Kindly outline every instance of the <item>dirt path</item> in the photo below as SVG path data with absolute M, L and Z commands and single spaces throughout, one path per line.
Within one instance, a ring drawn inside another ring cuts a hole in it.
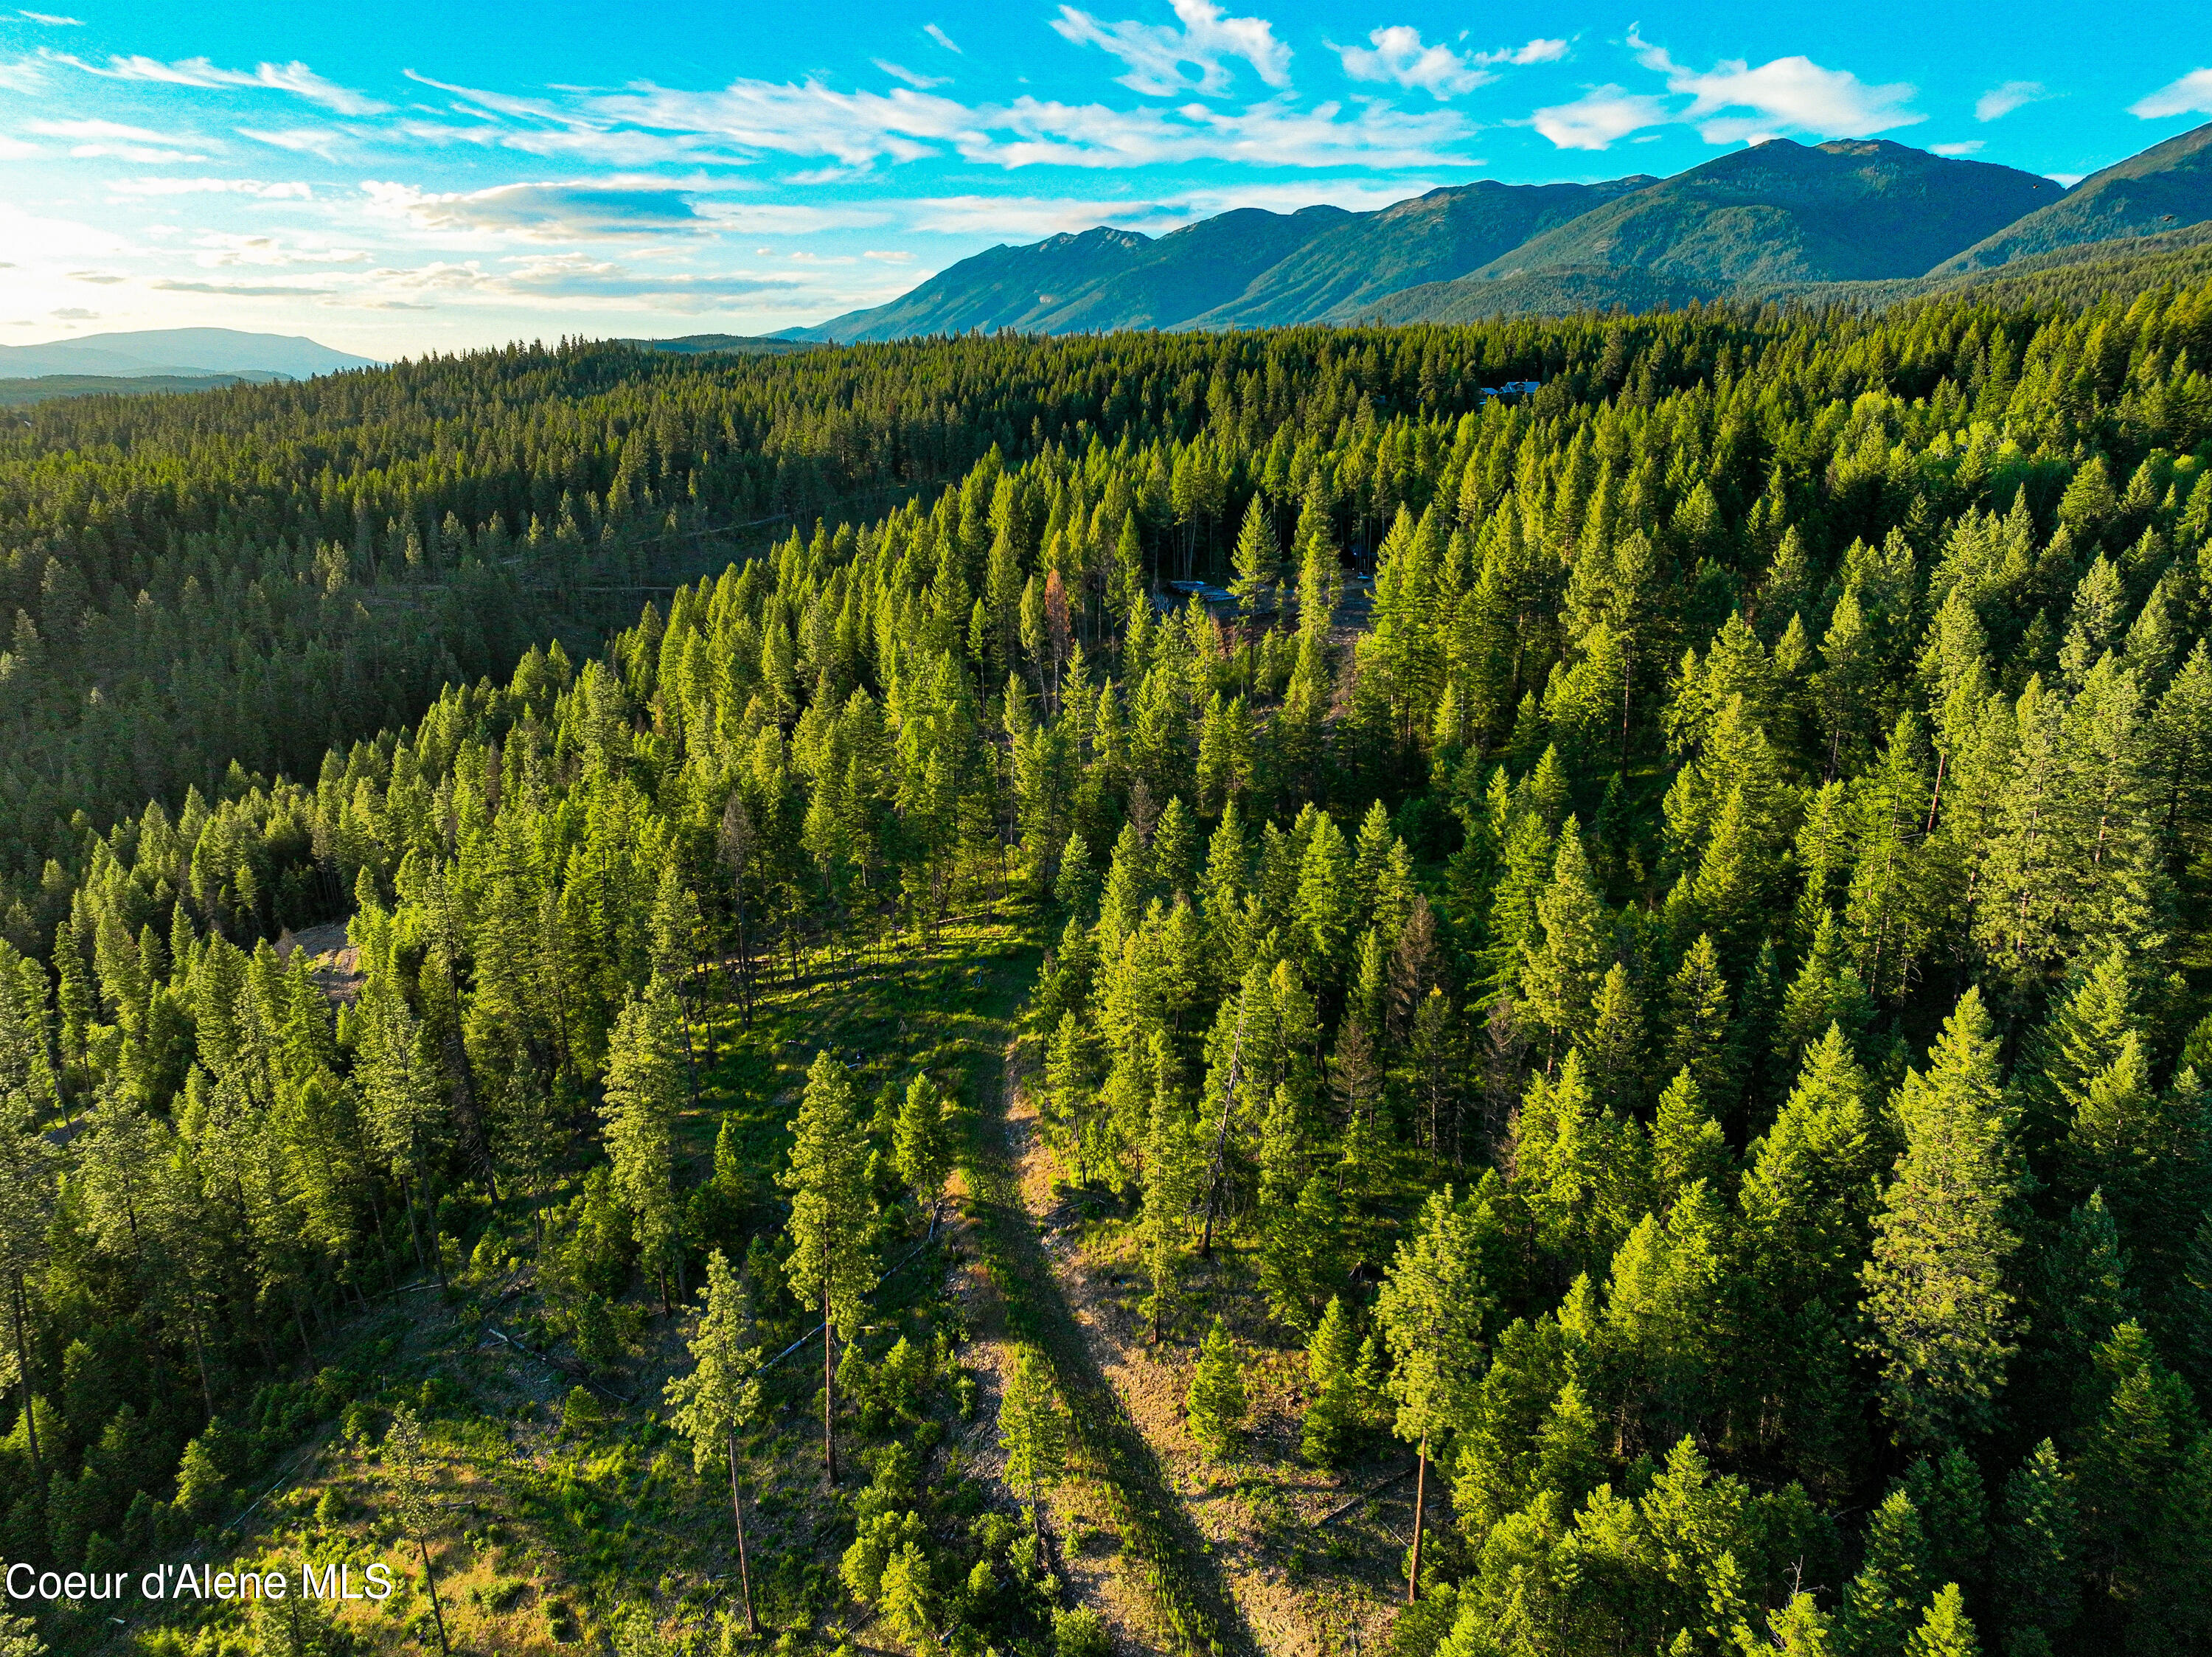
M 1112 1392 L 1118 1414 L 1141 1439 L 1175 1512 L 1199 1536 L 1249 1648 L 1274 1657 L 1322 1657 L 1380 1647 L 1396 1611 L 1396 1570 L 1410 1525 L 1410 1486 L 1391 1485 L 1364 1509 L 1346 1514 L 1324 1532 L 1316 1527 L 1358 1493 L 1389 1481 L 1403 1459 L 1394 1452 L 1338 1476 L 1310 1468 L 1297 1455 L 1305 1370 L 1297 1354 L 1252 1349 L 1245 1378 L 1251 1406 L 1250 1461 L 1228 1467 L 1208 1461 L 1186 1429 L 1184 1404 L 1195 1355 L 1189 1343 L 1153 1348 L 1128 1286 L 1142 1277 L 1133 1263 L 1082 1249 L 1054 1187 L 1060 1171 L 1030 1098 L 1009 1072 L 1002 1129 L 1023 1210 L 1052 1281 L 1054 1304 L 1064 1309 L 1084 1349 L 1085 1368 Z M 1309 1587 L 1293 1578 L 1299 1556 L 1318 1567 Z M 1090 1586 L 1071 1561 L 1071 1580 Z
M 978 1357 L 1004 1368 L 1016 1341 L 1033 1341 L 1050 1362 L 1073 1419 L 1072 1477 L 1046 1504 L 1071 1586 L 1108 1619 L 1119 1653 L 1207 1653 L 1255 1657 L 1264 1649 L 1225 1583 L 1208 1538 L 1184 1508 L 1159 1458 L 1107 1376 L 1060 1281 L 1039 1223 L 1049 1217 L 1025 1201 L 1024 1179 L 1034 1165 L 1034 1120 L 1024 1118 L 1012 1063 L 979 1114 L 967 1177 L 967 1209 L 1003 1322 L 976 1343 Z

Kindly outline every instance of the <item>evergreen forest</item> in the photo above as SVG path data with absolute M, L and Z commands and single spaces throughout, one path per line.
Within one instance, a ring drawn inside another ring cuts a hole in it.
M 9 1601 L 0 1651 L 215 1657 L 394 1651 L 1530 1657 L 2060 1657 L 2212 1650 L 2212 284 L 1928 296 L 1885 311 L 1729 305 L 1448 326 L 950 338 L 726 358 L 571 341 L 218 392 L 41 403 L 0 437 L 0 1556 L 100 1583 L 188 1561 L 240 1570 L 388 1565 L 388 1599 Z

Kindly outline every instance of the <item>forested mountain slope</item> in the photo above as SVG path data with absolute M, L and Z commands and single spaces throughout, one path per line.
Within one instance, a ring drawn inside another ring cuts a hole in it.
M 1593 185 L 1511 186 L 1488 180 L 1464 186 L 1439 189 L 1369 214 L 1354 215 L 1265 273 L 1232 301 L 1188 319 L 1182 326 L 1200 327 L 1284 326 L 1308 321 L 1363 320 L 1367 302 L 1423 282 L 1456 276 L 1558 224 L 1656 180 L 1642 175 Z
M 1026 433 L 1045 390 L 1024 376 L 939 380 L 949 365 L 908 353 L 830 362 L 803 350 L 756 361 L 704 360 L 581 344 L 423 362 L 301 384 L 166 398 L 92 399 L 27 410 L 0 431 L 0 935 L 27 948 L 54 921 L 33 891 L 44 862 L 74 844 L 76 813 L 102 826 L 155 796 L 179 808 L 186 789 L 242 789 L 245 773 L 311 772 L 323 747 L 412 721 L 447 681 L 507 673 L 530 641 L 555 629 L 588 649 L 608 618 L 634 614 L 641 580 L 668 584 L 702 568 L 733 527 L 958 474 L 993 445 Z
M 2027 256 L 2076 245 L 2154 235 L 2212 219 L 2212 124 L 2207 124 L 2089 176 L 2065 195 L 1937 265 L 1931 275 L 1986 269 Z
M 532 650 L 511 678 L 449 686 L 415 728 L 329 749 L 316 766 L 72 835 L 46 934 L 0 953 L 0 1259 L 11 1294 L 5 1555 L 134 1571 L 232 1523 L 294 1435 L 329 1418 L 348 1479 L 254 1534 L 341 1551 L 410 1536 L 452 1564 L 535 1537 L 551 1641 L 584 1614 L 626 1648 L 746 1640 L 725 1526 L 773 1484 L 772 1536 L 751 1560 L 770 1642 L 830 1650 L 855 1627 L 904 1649 L 1097 1651 L 1073 1597 L 1079 1501 L 1125 1553 L 1109 1607 L 1178 1653 L 1264 1643 L 1194 1542 L 1233 1477 L 1274 1593 L 1406 1656 L 1668 1652 L 2197 1651 L 2211 1640 L 2212 1443 L 2196 1399 L 2212 1381 L 2212 649 L 2207 649 L 2212 286 L 2075 310 L 1937 301 L 1876 316 L 1732 309 L 1399 330 L 943 342 L 690 368 L 624 351 L 458 360 L 421 371 L 456 406 L 386 471 L 495 440 L 515 374 L 549 426 L 634 397 L 656 446 L 612 487 L 810 464 L 888 465 L 925 392 L 945 414 L 908 449 L 963 476 L 894 510 L 826 522 L 652 607 L 596 657 Z M 1066 1189 L 1054 1249 L 1112 1271 L 1187 1421 L 1110 1420 L 1005 1248 L 1018 1209 L 941 1095 L 995 1122 L 997 1067 L 940 1050 L 998 1026 L 980 927 L 1016 925 L 1048 943 L 1006 1078 L 1032 1102 Z M 306 1378 L 374 1295 L 453 1279 L 422 1321 L 588 1373 L 629 1411 L 617 1442 L 471 1392 L 398 1339 Z M 1395 1612 L 1284 1496 L 1292 1465 L 1376 1466 L 1425 1468 L 1419 1604 Z M 963 1159 L 990 1290 L 865 1312 L 877 1276 L 928 1237 L 949 1154 Z M 343 916 L 362 981 L 337 1011 L 271 935 Z M 930 996 L 869 1022 L 806 1025 L 801 998 L 893 984 L 903 961 L 933 964 Z M 1183 568 L 1236 582 L 1249 619 L 1155 605 L 1152 578 Z M 791 1517 L 795 1447 L 819 1429 L 844 1496 Z M 835 443 L 738 412 L 861 402 Z M 668 405 L 727 416 L 713 460 L 655 422 Z M 422 1602 L 346 1614 L 346 1637 L 389 1648 Z M 965 1320 L 995 1295 L 1006 1331 L 986 1392 Z M 1350 548 L 1376 566 L 1358 629 L 1338 601 Z M 496 1519 L 481 1508 L 498 1469 L 534 1493 Z M 92 1607 L 49 1615 L 57 1639 L 102 1637 Z M 490 1620 L 508 1589 L 478 1575 L 463 1614 Z M 430 1502 L 437 1459 L 487 1471 Z M 808 1338 L 805 1374 L 750 1366 Z M 1510 405 L 1480 395 L 1503 378 L 1545 382 Z
M 1136 232 L 1104 228 L 1052 237 L 1031 247 L 998 247 L 960 262 L 889 305 L 847 314 L 791 337 L 852 343 L 981 329 L 1055 333 L 1110 328 L 1172 326 L 1234 298 L 1255 277 L 1350 216 L 1334 207 L 1316 206 L 1288 215 L 1243 209 L 1194 223 L 1155 240 Z
M 1502 256 L 1472 273 L 1474 280 L 1590 266 L 1623 267 L 1711 283 L 1716 291 L 1745 282 L 1864 279 L 1919 275 L 1952 251 L 2059 198 L 2062 186 L 2039 176 L 1987 163 L 1948 159 L 1883 140 L 1838 140 L 1810 146 L 1777 138 L 1716 159 L 1594 210 Z
M 948 268 L 897 301 L 791 333 L 814 340 L 879 339 L 981 328 L 1056 333 L 1091 328 L 1270 326 L 1317 321 L 1464 322 L 1493 316 L 1568 314 L 1581 308 L 1647 310 L 1726 295 L 1750 299 L 1783 294 L 1820 300 L 1828 283 L 1856 283 L 1857 302 L 1940 290 L 1943 282 L 1881 294 L 1866 284 L 1958 277 L 2094 243 L 2165 235 L 2212 218 L 2212 201 L 2201 185 L 2211 125 L 2105 169 L 2070 192 L 2051 180 L 1989 163 L 1949 159 L 1882 140 L 1848 140 L 1808 146 L 1784 139 L 1729 153 L 1664 181 L 1639 176 L 1594 185 L 1510 186 L 1491 180 L 1436 191 L 1366 215 L 1316 208 L 1287 217 L 1245 210 L 1203 222 L 1153 243 L 1131 232 L 1100 229 L 986 253 Z

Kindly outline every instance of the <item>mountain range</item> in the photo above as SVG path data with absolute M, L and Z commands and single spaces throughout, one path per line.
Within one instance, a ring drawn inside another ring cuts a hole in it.
M 780 335 L 792 340 L 842 344 L 979 330 L 1059 333 L 1121 328 L 1200 329 L 1376 320 L 1404 323 L 1626 307 L 1636 310 L 1734 295 L 1816 295 L 1826 286 L 1968 277 L 2103 243 L 2159 236 L 2212 221 L 2212 123 L 2100 171 L 2072 187 L 2002 165 L 1941 156 L 1884 140 L 1842 140 L 1808 145 L 1781 138 L 1726 155 L 1666 180 L 1642 174 L 1597 184 L 1508 185 L 1492 180 L 1438 189 L 1369 213 L 1319 205 L 1286 214 L 1239 209 L 1155 238 L 1109 226 L 987 251 L 948 267 L 895 301 Z
M 373 360 L 332 350 L 304 337 L 250 332 L 219 328 L 181 328 L 100 333 L 24 346 L 0 346 L 0 380 L 62 375 L 123 378 L 223 375 L 299 378 L 376 365 Z

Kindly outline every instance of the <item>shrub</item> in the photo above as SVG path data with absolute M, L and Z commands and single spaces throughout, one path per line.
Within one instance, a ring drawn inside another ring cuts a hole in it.
M 1054 1640 L 1055 1657 L 1111 1657 L 1111 1642 L 1104 1621 L 1097 1611 L 1086 1606 L 1058 1610 L 1054 1614 Z

